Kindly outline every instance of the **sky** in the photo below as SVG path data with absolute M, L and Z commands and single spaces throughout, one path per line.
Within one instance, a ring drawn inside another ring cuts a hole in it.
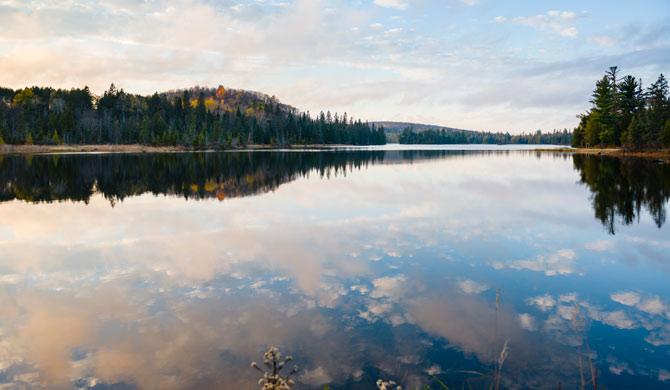
M 326 109 L 366 120 L 410 121 L 468 129 L 518 132 L 572 128 L 578 123 L 576 115 L 587 110 L 594 83 L 610 65 L 618 65 L 623 74 L 634 74 L 647 85 L 663 73 L 670 73 L 670 2 L 666 0 L 569 1 L 423 0 L 73 0 L 0 0 L 0 86 L 18 88 L 35 85 L 67 88 L 88 86 L 99 95 L 112 83 L 129 92 L 146 94 L 196 85 L 248 89 L 274 95 L 283 102 L 314 113 Z

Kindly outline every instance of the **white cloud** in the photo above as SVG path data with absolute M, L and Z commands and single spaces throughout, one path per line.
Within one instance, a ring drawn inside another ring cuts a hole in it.
M 644 297 L 639 293 L 631 291 L 622 291 L 611 294 L 610 298 L 616 302 L 628 306 L 634 307 L 643 312 L 654 315 L 662 315 L 670 313 L 670 309 L 666 303 L 658 296 L 650 296 Z
M 496 16 L 494 19 L 495 22 L 498 23 L 503 23 L 507 21 L 507 18 L 503 16 Z
M 535 318 L 531 315 L 527 313 L 521 313 L 523 314 L 519 314 L 517 318 L 521 327 L 529 331 L 533 331 L 537 330 L 537 327 Z
M 597 241 L 586 243 L 584 246 L 586 249 L 597 252 L 601 252 L 608 251 L 614 249 L 616 245 L 614 241 L 610 240 L 599 240 L 601 241 Z
M 530 298 L 526 301 L 529 305 L 533 305 L 537 307 L 541 311 L 545 312 L 552 308 L 556 305 L 556 301 L 552 296 L 547 294 L 547 295 L 538 296 Z
M 399 299 L 404 293 L 406 289 L 405 285 L 406 279 L 404 275 L 397 275 L 399 276 L 377 278 L 372 281 L 374 287 L 370 295 L 372 298 L 382 298 Z
M 559 296 L 559 301 L 561 302 L 568 303 L 572 303 L 576 302 L 577 298 L 577 294 L 575 293 L 566 293 L 568 294 L 563 294 Z
M 527 270 L 541 272 L 548 276 L 563 275 L 568 275 L 574 273 L 575 271 L 574 263 L 576 258 L 576 253 L 571 249 L 563 249 L 549 255 L 543 255 L 531 260 L 521 260 L 513 261 L 509 263 L 497 262 L 492 265 L 497 269 L 510 268 L 520 270 Z
M 374 4 L 375 4 L 381 7 L 397 9 L 398 10 L 403 10 L 408 9 L 409 5 L 406 1 L 400 0 L 374 0 Z
M 478 294 L 483 292 L 489 289 L 489 286 L 485 284 L 476 282 L 469 279 L 458 281 L 457 285 L 461 291 L 467 294 Z
M 633 306 L 637 305 L 640 301 L 640 294 L 635 292 L 627 291 L 622 291 L 624 292 L 619 292 L 611 294 L 610 298 L 614 301 L 621 304 L 629 306 Z
M 544 14 L 540 14 L 532 16 L 522 17 L 517 17 L 511 20 L 513 23 L 531 27 L 544 31 L 548 31 L 553 32 L 565 37 L 575 38 L 578 34 L 578 29 L 573 25 L 577 15 L 571 11 L 560 11 L 552 10 Z
M 609 36 L 602 35 L 598 35 L 600 36 L 592 36 L 588 38 L 588 41 L 602 47 L 610 47 L 614 46 L 617 42 L 618 41 L 614 38 Z
M 660 315 L 666 313 L 668 309 L 663 301 L 657 296 L 645 299 L 639 304 L 639 309 L 647 313 L 656 315 Z
M 625 312 L 621 311 L 616 311 L 612 312 L 603 313 L 603 317 L 601 319 L 602 322 L 620 329 L 632 329 L 636 327 L 635 322 L 628 317 Z
M 303 383 L 312 386 L 320 386 L 328 383 L 332 381 L 332 379 L 328 373 L 323 367 L 320 366 L 310 370 L 306 370 L 300 375 L 299 380 Z

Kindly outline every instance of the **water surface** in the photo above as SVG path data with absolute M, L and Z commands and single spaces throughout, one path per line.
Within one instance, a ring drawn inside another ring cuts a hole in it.
M 274 344 L 300 365 L 296 388 L 374 388 L 376 379 L 393 379 L 409 387 L 428 384 L 436 388 L 435 376 L 453 388 L 488 388 L 494 377 L 494 361 L 507 341 L 508 351 L 500 376 L 505 388 L 578 388 L 593 378 L 608 388 L 670 388 L 670 236 L 665 222 L 670 190 L 670 167 L 647 160 L 607 158 L 514 150 L 455 150 L 430 147 L 426 150 L 375 150 L 73 155 L 0 157 L 0 388 L 257 388 L 258 373 L 248 366 Z

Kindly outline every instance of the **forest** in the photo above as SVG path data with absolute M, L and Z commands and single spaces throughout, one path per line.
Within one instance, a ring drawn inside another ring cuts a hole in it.
M 543 133 L 539 130 L 534 133 L 527 133 L 512 135 L 508 133 L 496 132 L 497 133 L 460 130 L 445 130 L 447 129 L 435 130 L 430 129 L 418 132 L 409 127 L 403 130 L 399 137 L 399 144 L 539 144 L 570 145 L 572 141 L 572 134 L 566 130 Z
M 618 67 L 614 66 L 609 68 L 601 79 L 597 81 L 590 102 L 592 106 L 590 110 L 580 116 L 580 123 L 573 133 L 573 147 L 622 147 L 628 150 L 658 149 L 670 147 L 670 99 L 668 83 L 664 75 L 660 74 L 657 80 L 645 89 L 641 80 L 629 75 L 620 78 Z
M 384 129 L 347 116 L 321 112 L 314 118 L 307 112 L 300 112 L 295 108 L 280 102 L 274 97 L 255 92 L 223 88 L 195 88 L 158 93 L 148 96 L 127 93 L 113 85 L 101 96 L 94 96 L 88 87 L 67 90 L 50 88 L 34 87 L 17 90 L 0 87 L 0 144 L 119 144 L 180 145 L 198 147 L 240 147 L 251 144 L 262 145 L 296 145 L 319 144 L 375 145 L 386 143 Z

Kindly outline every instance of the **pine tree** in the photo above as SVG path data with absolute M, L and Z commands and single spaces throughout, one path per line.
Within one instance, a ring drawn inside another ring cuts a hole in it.
M 668 83 L 663 74 L 661 74 L 655 83 L 650 86 L 647 93 L 648 119 L 646 137 L 646 142 L 650 145 L 654 145 L 658 144 L 660 132 L 665 123 L 668 116 L 668 92 L 669 90 Z
M 602 144 L 610 145 L 615 143 L 615 133 L 614 128 L 616 124 L 616 87 L 611 81 L 611 76 L 603 76 L 603 78 L 596 83 L 596 88 L 593 93 L 591 103 L 594 105 L 590 119 L 587 123 L 586 139 L 591 145 Z M 598 123 L 593 122 L 597 119 Z
M 627 129 L 622 133 L 621 140 L 622 145 L 628 148 L 635 150 L 641 149 L 644 143 L 645 126 L 645 122 L 642 115 L 638 114 L 633 117 Z
M 54 130 L 54 132 L 52 136 L 52 141 L 55 145 L 59 145 L 61 144 L 61 140 L 57 131 L 58 130 Z
M 660 135 L 660 141 L 662 146 L 668 148 L 670 148 L 670 119 L 667 119 Z

